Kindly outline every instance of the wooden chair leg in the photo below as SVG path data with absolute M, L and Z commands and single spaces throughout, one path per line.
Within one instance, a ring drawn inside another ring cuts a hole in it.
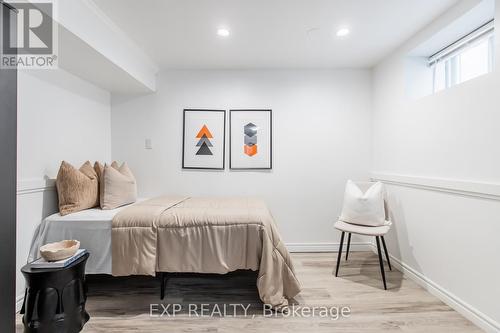
M 384 250 L 386 259 L 388 263 L 389 268 L 392 272 L 392 269 L 388 253 L 385 241 L 384 236 L 379 236 L 381 237 Z
M 377 236 L 376 235 L 376 240 L 378 253 L 380 268 L 384 286 L 384 289 L 387 290 L 385 274 L 383 261 L 381 252 L 380 245 L 379 237 Z
M 335 275 L 337 278 L 339 269 L 341 258 L 341 256 L 343 244 L 345 232 L 343 231 L 342 231 L 340 244 L 338 252 L 338 255 L 336 269 Z
M 347 247 L 345 260 L 346 260 L 347 262 L 349 253 L 350 247 L 351 237 L 352 233 L 349 233 L 348 238 Z

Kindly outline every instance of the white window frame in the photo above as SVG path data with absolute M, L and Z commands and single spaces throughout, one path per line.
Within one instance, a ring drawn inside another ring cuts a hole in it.
M 449 88 L 457 84 L 461 83 L 459 65 L 455 56 L 463 52 L 467 49 L 487 39 L 489 48 L 488 71 L 490 74 L 494 69 L 495 59 L 494 20 L 491 20 L 455 42 L 432 55 L 428 59 L 428 63 L 433 71 L 433 93 L 437 92 L 436 81 L 436 68 L 438 63 L 445 62 L 445 89 Z

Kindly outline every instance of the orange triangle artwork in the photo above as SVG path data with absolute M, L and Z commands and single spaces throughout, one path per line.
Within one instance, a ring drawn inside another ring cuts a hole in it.
M 213 138 L 212 134 L 211 133 L 207 127 L 208 126 L 204 125 L 203 126 L 199 132 L 198 133 L 196 137 L 196 138 L 200 138 L 204 135 L 208 138 Z

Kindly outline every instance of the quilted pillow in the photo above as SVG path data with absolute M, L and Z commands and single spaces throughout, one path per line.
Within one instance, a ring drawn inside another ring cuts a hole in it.
M 58 174 L 57 173 L 56 185 L 59 202 L 59 211 L 61 215 L 65 215 L 86 209 L 95 207 L 99 205 L 98 180 L 97 175 L 89 161 L 85 162 L 78 170 L 66 161 L 62 161 Z
M 347 223 L 369 226 L 381 226 L 385 224 L 384 193 L 383 184 L 380 182 L 373 183 L 364 194 L 357 184 L 350 180 L 348 180 L 345 191 L 342 213 L 339 219 Z

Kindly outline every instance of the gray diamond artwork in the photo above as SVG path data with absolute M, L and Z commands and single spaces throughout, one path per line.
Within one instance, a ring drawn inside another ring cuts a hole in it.
M 245 135 L 244 138 L 244 144 L 250 146 L 257 144 L 257 135 L 251 136 Z
M 257 134 L 258 127 L 254 124 L 252 123 L 248 123 L 248 124 L 244 126 L 244 131 L 245 135 L 251 137 Z

